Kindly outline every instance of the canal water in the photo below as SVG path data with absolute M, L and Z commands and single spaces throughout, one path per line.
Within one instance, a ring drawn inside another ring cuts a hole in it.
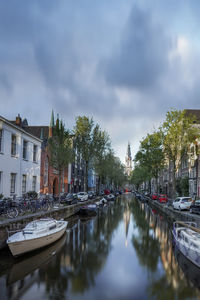
M 161 300 L 166 299 L 200 299 L 200 270 L 192 264 L 173 247 L 170 221 L 147 205 L 139 202 L 130 194 L 119 197 L 115 202 L 99 212 L 97 216 L 91 219 L 74 217 L 69 220 L 66 234 L 58 241 L 49 247 L 15 260 L 7 249 L 0 252 L 0 299 L 74 299 L 96 300 L 111 299 L 134 299 L 138 300 L 147 299 Z

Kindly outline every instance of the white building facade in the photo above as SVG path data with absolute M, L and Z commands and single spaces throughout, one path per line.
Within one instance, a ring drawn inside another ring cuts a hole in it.
M 34 136 L 28 133 L 23 129 L 0 116 L 0 194 L 3 194 L 4 197 L 21 196 L 26 193 L 30 191 L 34 191 L 38 193 L 40 190 L 40 177 L 41 155 L 41 140 Z

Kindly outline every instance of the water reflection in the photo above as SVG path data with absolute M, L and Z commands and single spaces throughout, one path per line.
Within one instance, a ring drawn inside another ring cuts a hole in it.
M 153 267 L 152 271 L 159 270 L 159 263 L 161 263 L 163 268 L 165 272 L 155 280 L 152 281 L 148 288 L 149 298 L 160 299 L 191 299 L 192 296 L 195 299 L 200 299 L 200 292 L 196 288 L 199 288 L 199 284 L 191 285 L 192 279 L 189 274 L 189 272 L 185 272 L 187 268 L 182 268 L 182 264 L 180 264 L 180 259 L 186 261 L 180 251 L 177 257 L 173 243 L 171 234 L 172 224 L 166 220 L 162 214 L 158 214 L 156 210 L 154 210 L 143 204 L 141 204 L 140 207 L 143 212 L 145 223 L 139 228 L 148 228 L 147 231 L 152 231 L 151 234 L 147 233 L 146 238 L 149 239 L 149 244 L 146 240 L 145 245 L 147 246 L 151 243 L 151 251 L 155 251 L 158 255 L 156 260 L 156 255 L 152 254 L 146 261 L 148 268 L 152 268 L 152 261 L 153 263 Z M 193 264 L 187 261 L 187 265 L 190 270 L 197 269 Z M 198 281 L 196 276 L 196 283 L 200 280 L 200 276 Z M 149 252 L 149 251 L 146 252 L 147 257 Z M 152 239 L 155 239 L 154 243 Z M 195 288 L 191 288 L 193 285 Z
M 200 270 L 189 262 L 184 256 L 173 247 L 171 232 L 171 224 L 162 216 L 145 204 L 141 204 L 130 195 L 118 199 L 116 203 L 112 204 L 106 209 L 100 210 L 98 216 L 94 218 L 80 218 L 76 216 L 69 220 L 66 235 L 56 243 L 45 249 L 16 260 L 9 253 L 1 252 L 0 265 L 0 287 L 2 299 L 49 299 L 148 299 L 200 299 Z

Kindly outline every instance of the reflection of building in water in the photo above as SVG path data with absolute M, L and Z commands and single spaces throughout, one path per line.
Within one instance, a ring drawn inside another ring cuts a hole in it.
M 178 263 L 175 257 L 172 244 L 171 236 L 170 234 L 171 230 L 167 221 L 163 219 L 162 215 L 156 214 L 155 215 L 155 211 L 154 211 L 148 209 L 150 213 L 145 215 L 151 227 L 154 229 L 155 237 L 159 242 L 160 246 L 160 256 L 164 270 L 165 270 L 166 276 L 169 284 L 171 284 L 175 290 L 177 290 L 181 288 L 183 282 L 183 280 L 186 286 L 187 282 L 183 272 Z M 196 291 L 196 295 L 197 299 L 200 299 L 200 293 L 197 289 Z
M 125 233 L 126 237 L 125 241 L 125 245 L 127 248 L 128 243 L 127 239 L 129 227 L 130 221 L 130 210 L 128 209 L 124 211 L 123 217 L 125 229 Z
M 3 297 L 2 299 L 10 299 L 15 300 L 19 299 L 26 294 L 27 290 L 28 290 L 34 285 L 37 283 L 39 274 L 39 270 L 35 270 L 34 272 L 29 274 L 25 277 L 20 280 L 17 281 L 7 287 L 6 296 L 5 298 Z M 2 296 L 2 292 L 1 290 L 1 294 Z

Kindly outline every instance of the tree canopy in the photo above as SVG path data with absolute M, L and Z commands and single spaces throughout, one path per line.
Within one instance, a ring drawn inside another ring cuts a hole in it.
M 59 192 L 60 194 L 61 179 L 61 175 L 63 171 L 73 159 L 72 144 L 72 139 L 69 131 L 65 129 L 65 126 L 63 122 L 58 119 L 57 119 L 55 127 L 52 128 L 52 135 L 53 136 L 48 139 L 48 148 L 50 156 L 50 164 L 54 169 L 58 171 L 59 175 Z

